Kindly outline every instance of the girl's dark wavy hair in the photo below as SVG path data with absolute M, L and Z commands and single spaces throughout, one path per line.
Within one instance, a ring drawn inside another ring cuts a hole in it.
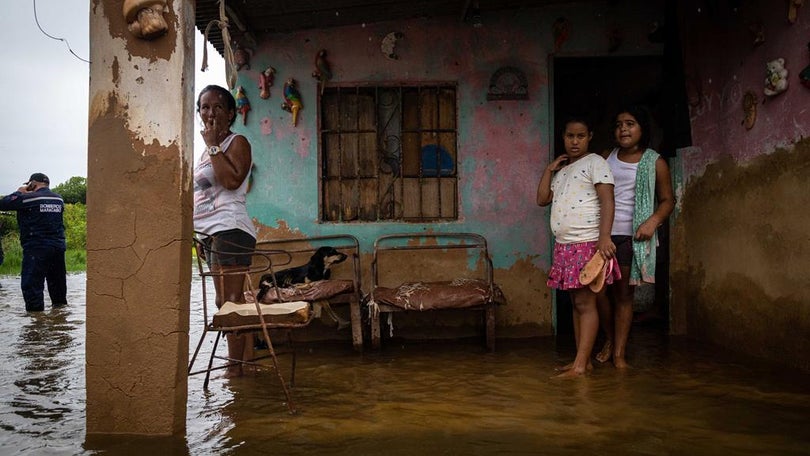
M 636 104 L 634 105 L 628 105 L 617 111 L 616 115 L 614 118 L 614 132 L 615 130 L 615 121 L 618 117 L 618 114 L 627 113 L 633 116 L 640 127 L 642 132 L 639 145 L 643 151 L 649 148 L 651 139 L 650 137 L 651 131 L 651 117 L 647 108 L 641 105 Z
M 200 106 L 200 100 L 202 95 L 210 91 L 216 92 L 223 96 L 227 103 L 227 107 L 230 111 L 234 111 L 234 116 L 230 120 L 230 124 L 228 125 L 233 125 L 236 118 L 235 112 L 236 110 L 236 102 L 234 97 L 229 90 L 217 85 L 209 85 L 203 88 L 199 94 L 196 105 L 197 105 L 197 112 L 199 112 Z

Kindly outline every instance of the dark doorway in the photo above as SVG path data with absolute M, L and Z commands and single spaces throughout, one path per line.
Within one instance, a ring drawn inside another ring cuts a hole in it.
M 617 110 L 628 104 L 640 104 L 647 107 L 653 120 L 651 146 L 665 158 L 674 157 L 676 148 L 691 145 L 688 116 L 683 89 L 682 66 L 678 60 L 671 60 L 666 55 L 659 56 L 617 57 L 556 57 L 552 59 L 553 75 L 554 124 L 553 139 L 555 157 L 564 152 L 561 135 L 563 119 L 572 114 L 585 115 L 592 119 L 594 134 L 589 150 L 596 153 L 612 149 L 614 143 L 612 127 Z M 653 305 L 663 317 L 669 315 L 668 295 L 669 291 L 669 240 L 668 225 L 664 224 L 659 231 L 658 263 Z M 568 293 L 558 291 L 555 303 L 556 327 L 557 334 L 573 334 L 572 311 Z

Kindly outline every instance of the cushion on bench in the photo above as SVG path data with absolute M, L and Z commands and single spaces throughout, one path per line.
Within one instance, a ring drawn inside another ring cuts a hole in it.
M 309 319 L 310 307 L 307 302 L 299 301 L 270 304 L 259 304 L 266 323 L 271 324 L 299 324 L 306 323 Z M 257 325 L 261 323 L 257 312 L 255 303 L 236 303 L 228 301 L 213 315 L 212 322 L 212 327 L 228 327 L 248 325 Z
M 419 311 L 430 310 L 460 308 L 466 308 L 484 305 L 490 302 L 503 303 L 505 299 L 500 289 L 494 284 L 492 296 L 485 281 L 477 279 L 456 279 L 452 281 L 430 282 L 406 282 L 395 288 L 377 287 L 373 293 L 373 300 L 378 303 L 390 305 L 405 310 L 415 310 Z
M 354 284 L 352 280 L 322 280 L 279 289 L 283 301 L 295 300 L 312 302 L 322 300 L 326 300 L 343 293 L 354 292 Z M 262 303 L 272 303 L 279 302 L 277 298 L 275 289 L 271 288 L 262 299 Z M 253 294 L 246 292 L 245 295 L 246 302 L 253 302 Z M 254 295 L 258 295 L 259 290 L 256 290 Z

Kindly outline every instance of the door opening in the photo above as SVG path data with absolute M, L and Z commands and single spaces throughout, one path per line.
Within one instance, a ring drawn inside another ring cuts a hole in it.
M 669 62 L 667 56 L 632 56 L 628 57 L 555 57 L 551 63 L 553 67 L 553 144 L 555 157 L 564 152 L 561 133 L 563 119 L 570 114 L 585 114 L 593 120 L 594 136 L 589 148 L 595 154 L 614 148 L 613 123 L 618 109 L 628 104 L 642 104 L 648 109 L 652 117 L 651 146 L 666 159 L 673 156 L 676 148 L 691 145 L 691 137 L 680 61 Z M 666 222 L 659 230 L 659 248 L 657 252 L 656 284 L 637 287 L 635 309 L 641 314 L 644 310 L 653 310 L 665 318 L 669 315 L 669 231 Z M 566 292 L 557 292 L 554 311 L 556 334 L 573 334 L 571 299 Z M 666 327 L 668 317 L 659 322 Z

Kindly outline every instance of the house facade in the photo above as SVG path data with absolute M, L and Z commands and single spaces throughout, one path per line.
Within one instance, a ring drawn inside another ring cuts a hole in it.
M 795 368 L 810 369 L 810 323 L 808 177 L 810 122 L 810 92 L 799 73 L 810 64 L 808 11 L 790 11 L 788 2 L 632 1 L 517 2 L 518 6 L 471 11 L 469 1 L 452 13 L 414 16 L 398 2 L 388 18 L 368 22 L 348 7 L 344 15 L 359 19 L 339 23 L 316 7 L 298 19 L 322 19 L 297 28 L 292 14 L 285 30 L 251 26 L 251 20 L 290 10 L 236 2 L 229 4 L 239 64 L 233 89 L 241 86 L 250 107 L 233 128 L 251 141 L 255 166 L 247 204 L 262 239 L 349 233 L 360 239 L 365 279 L 374 240 L 381 235 L 405 232 L 476 232 L 488 239 L 498 282 L 508 301 L 497 312 L 498 337 L 547 337 L 564 330 L 566 305 L 545 286 L 553 240 L 548 227 L 548 210 L 535 205 L 536 186 L 544 168 L 559 151 L 559 121 L 570 112 L 590 114 L 596 125 L 594 147 L 609 148 L 612 117 L 623 103 L 646 104 L 656 120 L 655 145 L 671 166 L 677 199 L 676 210 L 662 235 L 663 264 L 656 293 L 667 309 L 670 332 L 715 343 Z M 168 33 L 150 42 L 131 37 L 117 1 L 97 0 L 91 10 L 91 91 L 88 196 L 88 433 L 172 433 L 184 423 L 184 360 L 187 356 L 191 165 L 200 157 L 192 146 L 194 101 L 200 89 L 191 83 L 193 28 L 217 17 L 210 1 L 173 1 L 167 11 Z M 461 337 L 477 334 L 464 320 L 431 321 L 442 334 Z M 285 81 L 294 80 L 301 99 L 296 118 L 283 107 Z M 133 397 L 159 394 L 166 410 L 159 421 Z M 397 335 L 419 337 L 420 320 L 401 319 Z M 262 97 L 262 71 L 274 69 L 267 99 Z M 778 61 L 788 70 L 786 91 L 779 68 L 766 73 L 766 63 Z M 316 58 L 323 49 L 331 77 L 313 78 L 326 69 Z M 403 269 L 436 268 L 442 265 L 403 264 Z

